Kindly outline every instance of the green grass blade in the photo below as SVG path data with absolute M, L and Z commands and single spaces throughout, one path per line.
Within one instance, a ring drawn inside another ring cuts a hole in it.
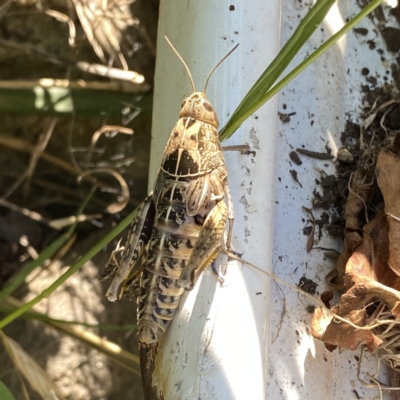
M 243 122 L 241 116 L 247 113 L 254 103 L 259 101 L 260 99 L 272 86 L 304 44 L 324 19 L 331 7 L 335 2 L 335 0 L 318 0 L 303 19 L 291 37 L 281 50 L 277 56 L 268 67 L 249 91 L 232 115 L 230 119 L 220 133 L 221 140 L 224 140 L 231 136 L 240 125 Z
M 70 227 L 66 233 L 65 233 L 48 246 L 46 249 L 41 252 L 37 259 L 33 260 L 24 266 L 24 267 L 15 277 L 0 293 L 0 303 L 6 298 L 10 295 L 20 286 L 24 283 L 27 276 L 36 268 L 44 263 L 47 259 L 51 259 L 56 252 L 67 242 L 72 235 L 78 223 L 78 216 L 82 213 L 88 202 L 92 196 L 97 186 L 94 186 L 89 193 L 80 206 L 77 212 L 76 216 L 76 220 Z
M 135 374 L 140 374 L 139 360 L 138 356 L 122 349 L 115 343 L 103 339 L 95 333 L 82 329 L 82 326 L 93 328 L 115 329 L 118 330 L 128 329 L 136 331 L 137 325 L 132 325 L 116 326 L 104 324 L 89 324 L 71 321 L 66 321 L 49 318 L 45 315 L 38 312 L 29 310 L 21 317 L 25 318 L 29 317 L 38 320 L 47 325 L 79 341 L 84 344 L 101 352 Z M 2 306 L 1 304 L 0 309 L 13 310 L 23 304 L 22 302 L 9 296 L 5 302 L 7 307 Z
M 321 46 L 304 61 L 277 84 L 271 87 L 295 55 L 294 51 L 297 52 L 312 33 L 322 21 L 333 3 L 332 1 L 318 1 L 302 21 L 288 42 L 244 98 L 220 133 L 220 137 L 221 141 L 228 139 L 244 121 L 260 108 L 263 104 L 271 98 L 315 60 L 366 16 L 382 3 L 382 0 L 374 0 L 362 9 L 362 11 L 351 20 L 340 30 Z M 305 30 L 304 24 L 310 24 L 309 28 Z
M 39 86 L 33 89 L 7 88 L 5 89 L 0 87 L 0 113 L 13 113 L 58 116 L 72 115 L 75 111 L 77 115 L 87 117 L 97 117 L 103 113 L 110 114 L 114 116 L 120 116 L 124 104 L 134 104 L 139 108 L 144 101 L 136 102 L 137 94 L 131 93 L 121 93 L 108 91 L 86 90 L 72 90 L 68 88 L 61 88 L 57 87 L 49 88 L 43 88 Z
M 16 400 L 15 398 L 4 384 L 1 380 L 0 383 L 0 399 L 3 400 Z
M 381 4 L 382 0 L 374 0 L 352 19 L 341 29 L 322 45 L 305 60 L 274 86 L 269 91 L 250 107 L 246 113 L 242 117 L 236 129 L 249 117 L 264 104 L 287 85 L 292 80 L 317 59 L 321 55 L 344 35 L 353 28 L 366 16 Z M 233 130 L 231 134 L 233 134 Z
M 112 240 L 126 228 L 137 214 L 138 207 L 130 214 L 101 240 L 74 264 L 58 279 L 39 295 L 29 302 L 25 304 L 0 321 L 0 329 L 1 329 L 26 312 L 43 299 L 48 297 L 62 284 L 80 268 L 103 248 L 107 244 Z
M 0 303 L 10 295 L 20 286 L 25 282 L 25 278 L 36 268 L 44 263 L 48 259 L 52 258 L 55 253 L 66 243 L 69 237 L 68 233 L 65 233 L 49 245 L 46 249 L 42 251 L 37 259 L 33 260 L 24 266 L 24 267 L 15 277 L 0 293 Z

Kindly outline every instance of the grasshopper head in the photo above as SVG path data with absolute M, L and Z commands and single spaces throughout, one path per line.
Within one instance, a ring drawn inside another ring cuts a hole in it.
M 210 102 L 206 99 L 204 93 L 200 92 L 196 92 L 191 95 L 183 100 L 182 107 L 180 114 L 180 118 L 189 117 L 209 124 L 218 129 L 219 123 L 218 118 L 214 109 Z

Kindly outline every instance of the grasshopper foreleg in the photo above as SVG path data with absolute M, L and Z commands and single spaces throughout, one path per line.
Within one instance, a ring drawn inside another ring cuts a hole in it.
M 213 272 L 217 279 L 220 284 L 220 286 L 224 286 L 223 285 L 225 281 L 224 278 L 220 275 L 216 267 L 215 262 L 214 260 L 211 264 L 211 267 Z

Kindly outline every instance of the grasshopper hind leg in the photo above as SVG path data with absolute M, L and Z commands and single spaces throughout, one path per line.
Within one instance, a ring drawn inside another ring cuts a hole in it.
M 133 281 L 134 276 L 140 272 L 140 268 L 141 260 L 145 247 L 150 239 L 155 215 L 155 207 L 152 193 L 145 200 L 139 208 L 137 216 L 132 223 L 128 235 L 124 248 L 119 245 L 113 252 L 106 267 L 106 271 L 113 267 L 115 271 L 111 284 L 106 293 L 106 297 L 109 301 L 113 302 L 120 299 L 127 288 L 127 285 Z M 119 261 L 116 257 L 117 254 L 123 252 Z

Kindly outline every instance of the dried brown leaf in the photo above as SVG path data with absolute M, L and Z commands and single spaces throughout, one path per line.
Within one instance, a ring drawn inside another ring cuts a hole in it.
M 10 357 L 15 365 L 21 373 L 31 385 L 34 390 L 37 391 L 44 400 L 64 400 L 63 396 L 58 388 L 46 373 L 33 359 L 30 355 L 23 350 L 16 342 L 1 332 L 0 333 L 0 337 Z
M 399 179 L 400 173 L 400 160 L 398 156 L 387 150 L 381 150 L 378 157 L 376 168 L 377 181 L 385 201 L 385 212 L 388 217 L 389 231 L 389 256 L 388 265 L 396 274 L 400 276 L 400 190 L 400 183 Z
M 387 266 L 388 252 L 388 226 L 386 216 L 381 212 L 375 219 L 364 227 L 363 243 L 356 248 L 346 264 L 346 273 L 344 281 L 347 292 L 341 296 L 339 303 L 331 309 L 333 313 L 345 318 L 359 326 L 365 326 L 367 322 L 366 306 L 379 300 L 383 302 L 391 311 L 394 316 L 400 316 L 400 292 L 393 288 L 382 284 L 377 280 L 382 280 L 388 283 L 390 282 L 397 286 L 398 282 L 397 278 Z M 313 317 L 312 326 L 313 336 L 327 343 L 330 350 L 334 346 L 339 346 L 354 350 L 362 343 L 365 343 L 370 351 L 374 351 L 383 342 L 369 330 L 358 330 L 345 323 L 334 321 L 326 310 L 316 310 Z

